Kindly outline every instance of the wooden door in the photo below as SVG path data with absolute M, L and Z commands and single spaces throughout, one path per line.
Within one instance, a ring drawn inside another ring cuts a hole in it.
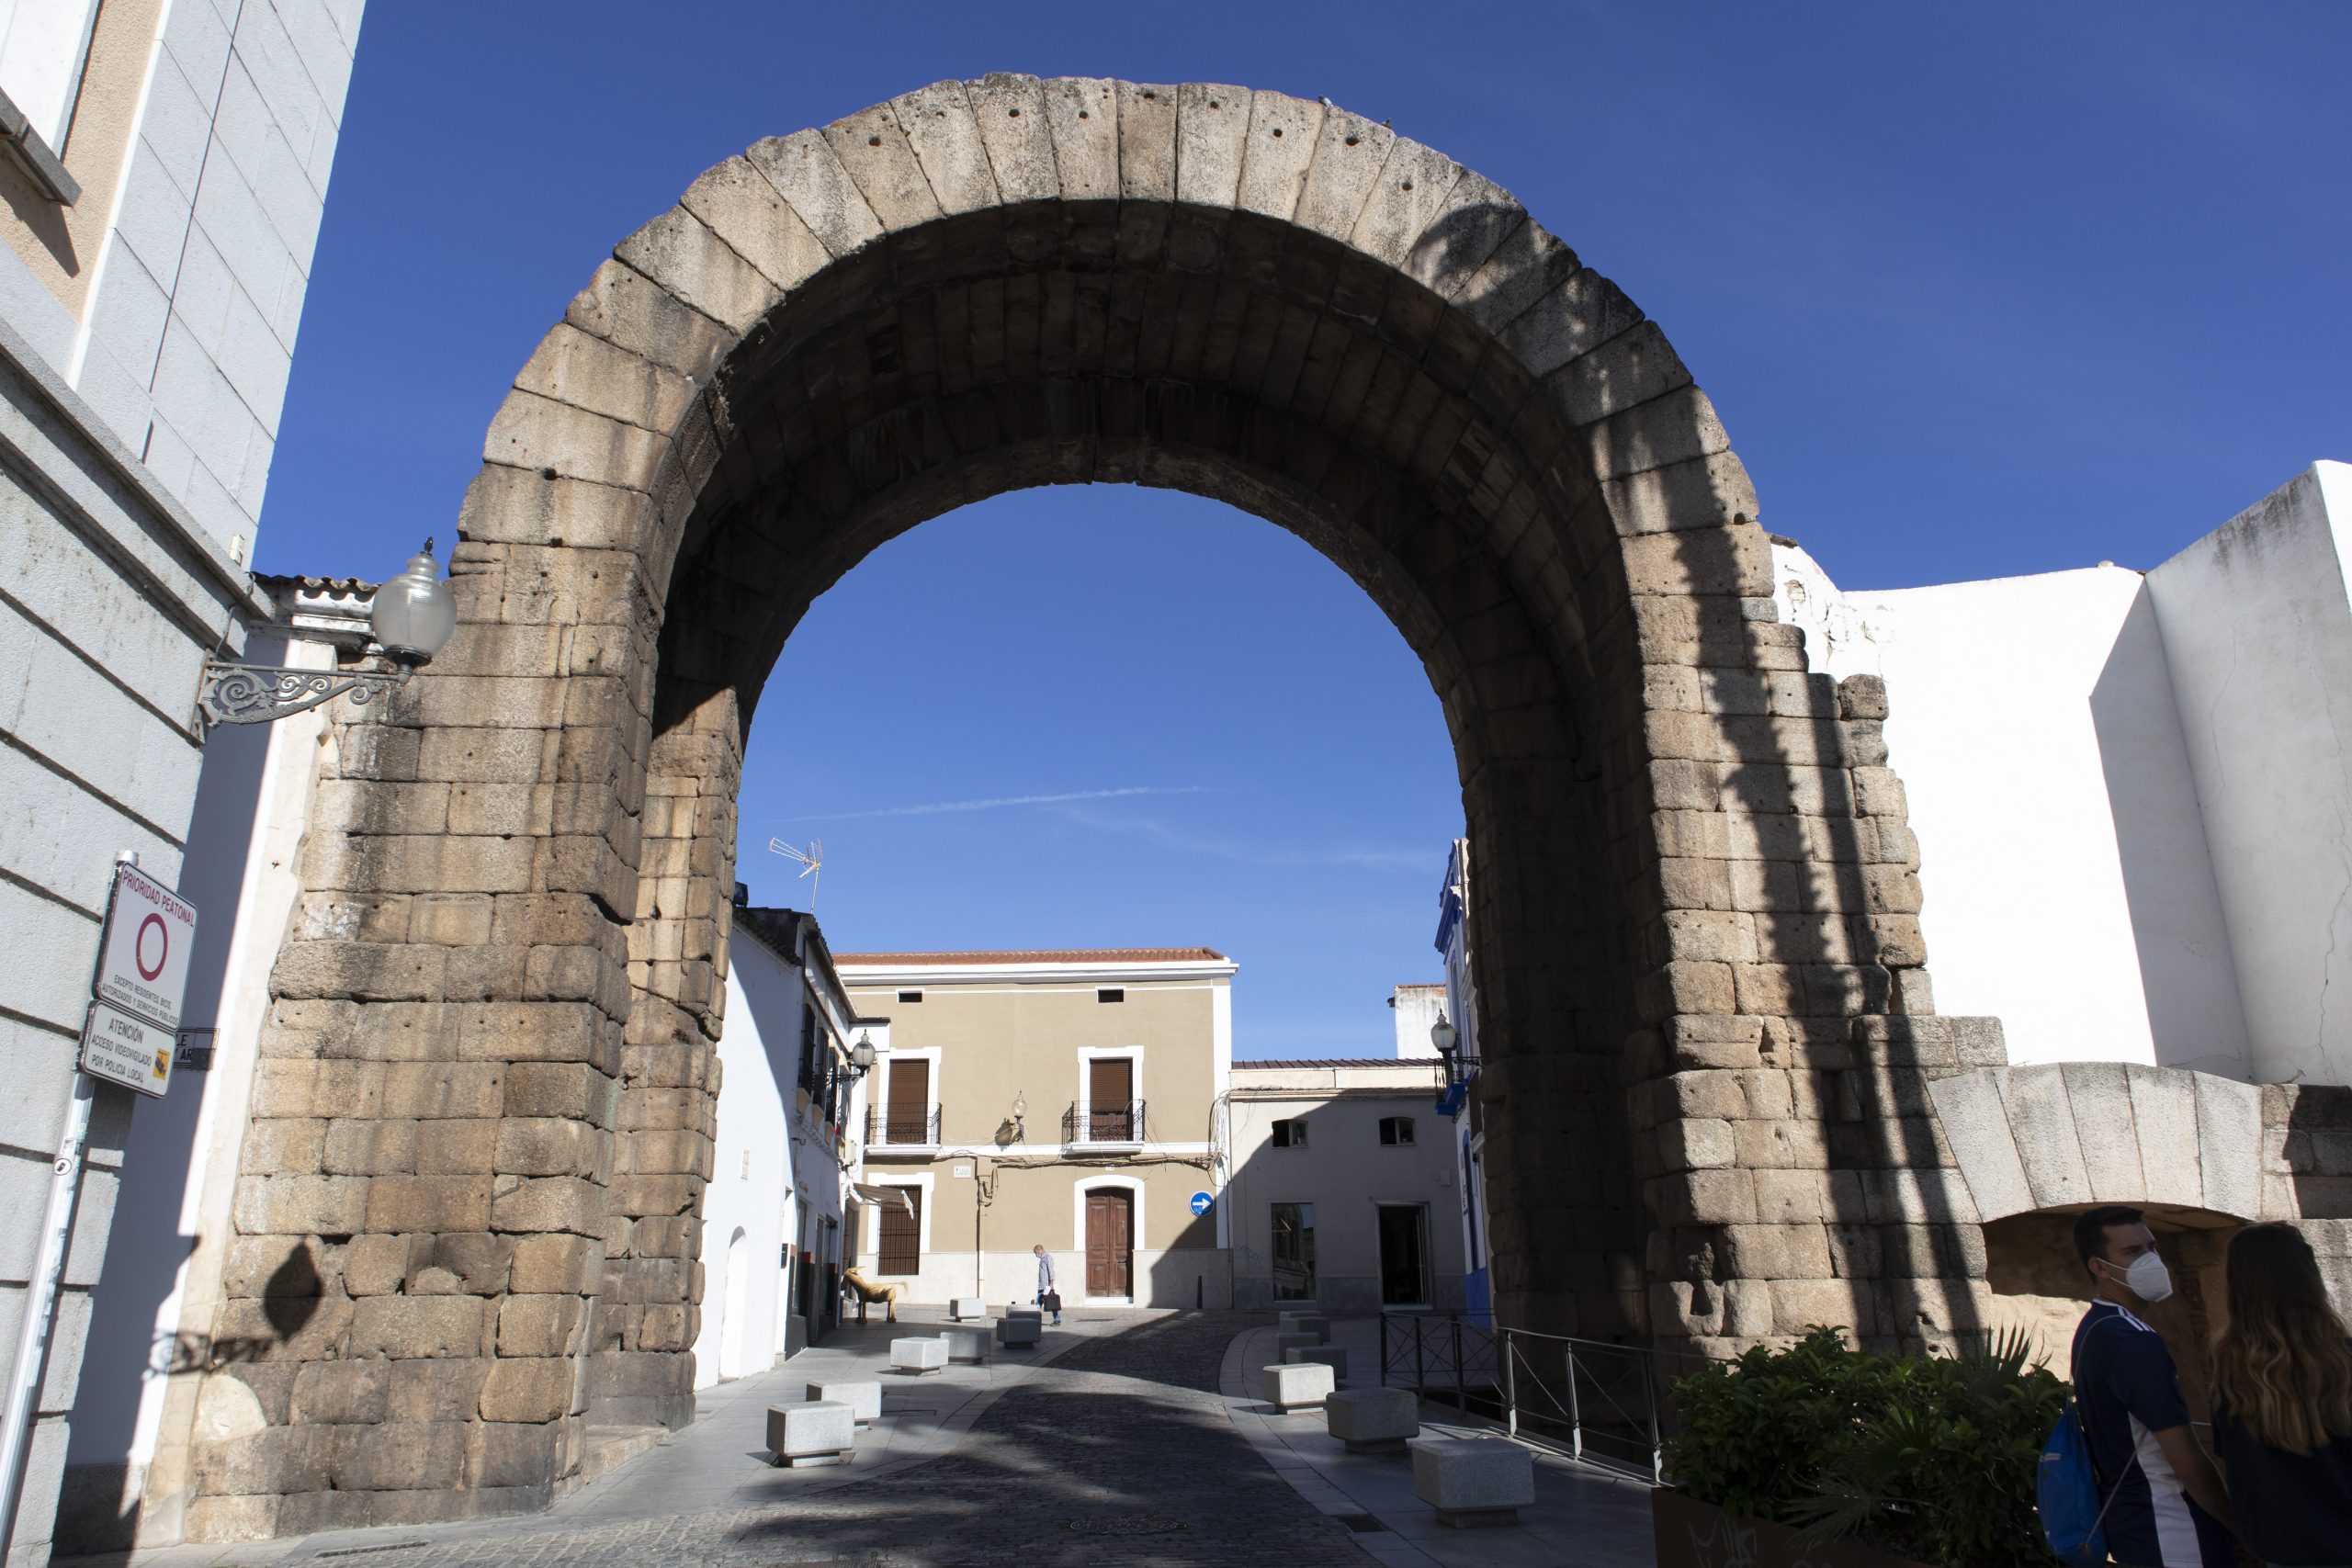
M 889 1204 L 881 1209 L 877 1273 L 884 1276 L 910 1276 L 921 1272 L 920 1214 L 922 1194 L 921 1188 L 906 1187 L 892 1190 L 905 1195 L 907 1205 Z
M 1132 1295 L 1131 1193 L 1125 1190 L 1090 1190 L 1086 1197 L 1087 1293 L 1094 1297 L 1128 1297 Z
M 1087 1135 L 1091 1141 L 1123 1142 L 1133 1141 L 1133 1061 L 1127 1057 L 1093 1058 L 1090 1064 L 1089 1089 L 1090 1115 Z
M 894 1145 L 920 1145 L 933 1142 L 929 1135 L 929 1060 L 922 1058 L 892 1060 L 888 1077 L 883 1143 Z

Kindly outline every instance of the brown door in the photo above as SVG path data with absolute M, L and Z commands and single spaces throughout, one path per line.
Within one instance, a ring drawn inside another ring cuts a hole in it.
M 907 1198 L 905 1208 L 894 1203 L 882 1207 L 876 1273 L 885 1276 L 910 1276 L 921 1272 L 920 1214 L 922 1194 L 920 1188 L 907 1187 L 891 1189 Z
M 933 1142 L 928 1134 L 929 1109 L 928 1059 L 917 1058 L 891 1061 L 885 1116 L 884 1143 L 898 1145 L 919 1145 Z
M 1123 1142 L 1134 1140 L 1133 1064 L 1129 1058 L 1093 1058 L 1090 1065 L 1090 1118 L 1087 1135 L 1091 1141 Z
M 1086 1201 L 1087 1294 L 1097 1297 L 1125 1297 L 1132 1295 L 1131 1217 L 1131 1192 L 1115 1190 L 1089 1190 Z

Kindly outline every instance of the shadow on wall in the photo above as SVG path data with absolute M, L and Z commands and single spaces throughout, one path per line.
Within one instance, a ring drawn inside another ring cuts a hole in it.
M 2252 1075 L 2251 1047 L 2235 964 L 2168 663 L 2151 595 L 2142 584 L 2089 699 L 2112 819 L 2156 1063 L 2244 1080 Z
M 2075 1252 L 2072 1231 L 2076 1216 L 2095 1204 L 2014 1214 L 1984 1224 L 1987 1279 L 1993 1296 L 1993 1331 L 2019 1327 L 2034 1337 L 2038 1354 L 2058 1376 L 2070 1379 L 2072 1337 L 2090 1302 L 2091 1282 Z M 2134 1314 L 2160 1332 L 2172 1354 L 2195 1420 L 2209 1419 L 2211 1338 L 2226 1318 L 2225 1257 L 2228 1241 L 2246 1222 L 2208 1210 L 2154 1204 L 2142 1206 L 2173 1276 L 2175 1293 L 2163 1303 L 2133 1308 Z

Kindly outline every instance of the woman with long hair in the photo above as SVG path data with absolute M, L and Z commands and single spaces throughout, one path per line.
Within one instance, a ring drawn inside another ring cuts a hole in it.
M 2345 1323 L 2330 1303 L 2312 1248 L 2294 1226 L 2276 1223 L 2250 1225 L 2233 1236 L 2227 1252 L 2228 1324 L 2215 1337 L 2212 1424 L 2242 1540 L 2274 1568 L 2326 1568 L 2352 1564 L 2352 1348 Z

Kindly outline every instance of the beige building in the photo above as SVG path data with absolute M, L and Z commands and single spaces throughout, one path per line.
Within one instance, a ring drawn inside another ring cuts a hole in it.
M 1247 1309 L 1305 1299 L 1339 1311 L 1411 1309 L 1460 1310 L 1464 1305 L 1464 1236 L 1460 1222 L 1455 1122 L 1433 1109 L 1442 1085 L 1438 1062 L 1369 1058 L 1265 1060 L 1237 1065 L 1232 1072 L 1227 1117 L 1231 1168 L 1219 1208 L 1227 1217 L 1233 1261 L 1235 1305 Z
M 903 1191 L 907 1205 L 861 1204 L 852 1224 L 861 1269 L 923 1302 L 976 1294 L 998 1304 L 1035 1292 L 1035 1244 L 1052 1253 L 1067 1305 L 1229 1306 L 1232 1288 L 1216 1182 L 1214 1121 L 1231 1065 L 1230 960 L 1206 948 L 871 953 L 836 955 L 851 1003 L 862 1019 L 888 1019 L 870 1032 L 881 1055 L 868 1084 L 862 1184 Z

